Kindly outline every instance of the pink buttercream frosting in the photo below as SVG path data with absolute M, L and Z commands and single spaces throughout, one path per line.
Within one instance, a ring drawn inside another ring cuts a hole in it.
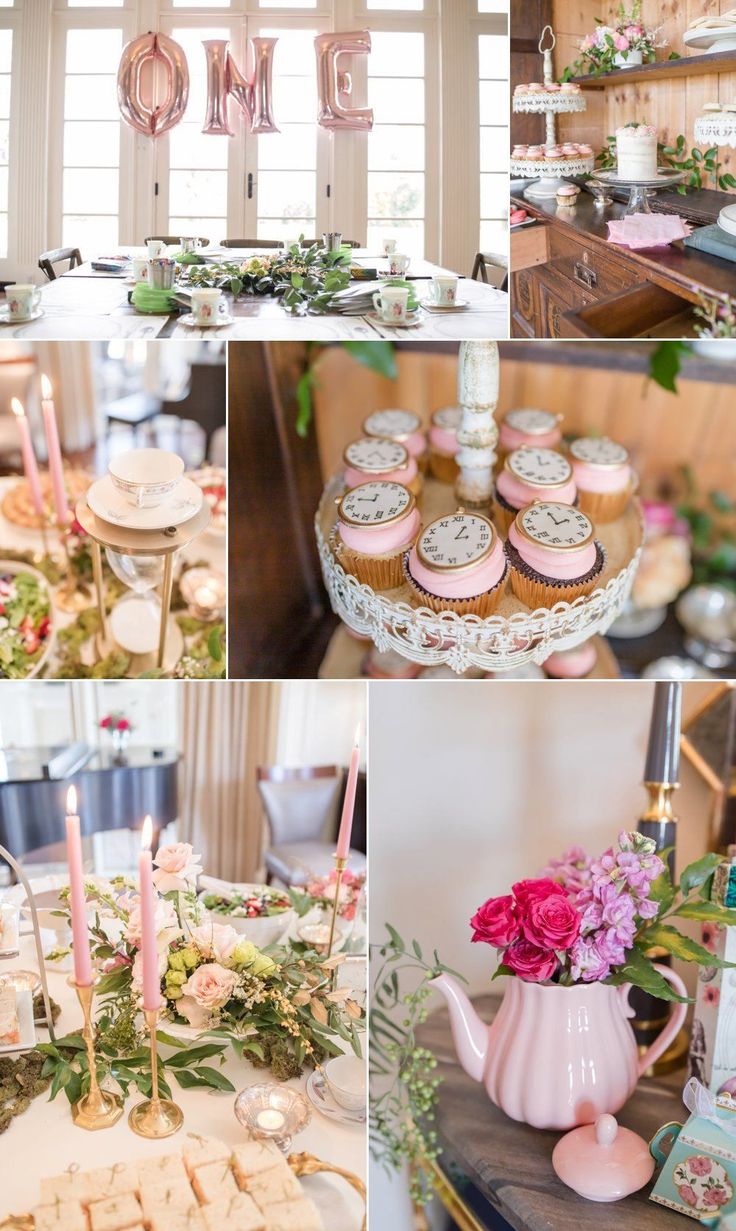
M 554 653 L 543 664 L 545 670 L 556 678 L 569 679 L 580 678 L 590 672 L 595 665 L 597 658 L 597 652 L 594 642 L 590 640 L 571 650 Z
M 417 476 L 417 465 L 415 457 L 410 454 L 406 468 L 378 474 L 374 472 L 364 472 L 352 467 L 347 467 L 345 471 L 345 484 L 350 489 L 374 480 L 399 483 L 406 486 Z
M 345 546 L 355 551 L 371 555 L 382 555 L 405 547 L 416 538 L 421 524 L 420 511 L 415 507 L 408 516 L 388 525 L 369 528 L 364 526 L 352 526 L 338 520 L 338 528 L 340 537 Z
M 429 436 L 430 444 L 437 450 L 454 456 L 458 449 L 457 434 L 456 430 L 449 429 L 434 425 L 432 425 L 429 432 Z
M 520 509 L 538 499 L 545 499 L 567 504 L 573 504 L 576 498 L 577 492 L 575 481 L 572 477 L 564 485 L 552 487 L 532 486 L 523 482 L 505 469 L 498 476 L 496 483 L 497 490 L 513 508 Z
M 541 448 L 554 448 L 561 442 L 561 429 L 557 427 L 544 434 L 528 434 L 522 432 L 502 421 L 499 434 L 499 444 L 504 451 L 512 451 L 525 445 L 535 446 Z
M 411 551 L 408 564 L 409 572 L 415 581 L 430 594 L 449 599 L 461 599 L 474 597 L 492 589 L 502 578 L 506 565 L 506 559 L 501 540 L 497 536 L 488 556 L 476 566 L 463 571 L 436 572 L 426 567 L 419 558 L 415 545 Z
M 631 481 L 631 470 L 628 464 L 606 467 L 592 465 L 570 457 L 576 483 L 580 490 L 600 493 L 615 492 L 627 487 Z
M 533 543 L 519 532 L 514 523 L 509 529 L 508 540 L 516 549 L 523 560 L 534 570 L 543 576 L 559 580 L 570 580 L 586 575 L 595 565 L 597 552 L 595 541 L 591 542 L 578 549 L 569 549 L 562 551 L 552 549 Z
M 426 450 L 426 438 L 423 431 L 419 430 L 400 442 L 404 444 L 411 456 L 416 458 L 421 456 Z

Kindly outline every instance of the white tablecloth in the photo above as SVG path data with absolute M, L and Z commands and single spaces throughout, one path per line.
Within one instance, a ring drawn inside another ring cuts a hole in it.
M 157 1143 L 139 1138 L 128 1128 L 127 1111 L 140 1096 L 132 1093 L 123 1116 L 113 1128 L 90 1133 L 73 1125 L 68 1101 L 62 1092 L 52 1103 L 44 1093 L 0 1137 L 1 1168 L 0 1217 L 28 1212 L 38 1202 L 40 1177 L 60 1173 L 74 1163 L 84 1170 L 179 1151 L 187 1132 L 216 1137 L 234 1146 L 245 1136 L 233 1113 L 233 1094 L 182 1089 L 172 1080 L 173 1096 L 184 1112 L 184 1125 L 177 1135 Z M 343 1126 L 315 1111 L 307 1128 L 293 1140 L 292 1152 L 308 1152 L 366 1179 L 366 1134 L 364 1125 Z M 303 1181 L 306 1192 L 317 1200 L 325 1218 L 327 1231 L 359 1231 L 363 1208 L 358 1195 L 340 1177 L 322 1176 Z M 75 993 L 66 983 L 67 976 L 55 971 L 48 971 L 49 992 L 63 1010 L 55 1026 L 57 1038 L 80 1028 L 82 1019 Z M 237 1089 L 271 1079 L 267 1070 L 259 1070 L 230 1054 L 223 1071 Z M 20 957 L 0 964 L 0 970 L 38 968 L 32 937 L 22 938 Z M 304 1093 L 305 1077 L 287 1083 Z M 47 1032 L 39 1029 L 39 1042 L 48 1040 Z

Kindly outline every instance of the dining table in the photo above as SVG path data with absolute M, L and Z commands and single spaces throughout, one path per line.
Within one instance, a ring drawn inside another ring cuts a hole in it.
M 0 1228 L 18 1226 L 11 1220 L 30 1212 L 39 1202 L 40 1179 L 60 1174 L 70 1168 L 87 1171 L 181 1152 L 189 1134 L 215 1138 L 233 1147 L 246 1140 L 246 1133 L 234 1116 L 233 1093 L 182 1087 L 172 1080 L 173 1096 L 185 1115 L 183 1126 L 175 1136 L 159 1140 L 143 1139 L 129 1128 L 127 1112 L 140 1096 L 132 1093 L 124 1114 L 113 1127 L 92 1133 L 74 1124 L 67 1099 L 63 1093 L 50 1102 L 47 1092 L 37 1096 L 26 1110 L 12 1120 L 2 1140 L 3 1165 L 0 1192 Z M 293 1138 L 292 1153 L 307 1152 L 364 1180 L 366 1168 L 365 1123 L 341 1123 L 311 1107 L 312 1114 L 307 1127 Z M 318 1205 L 327 1231 L 360 1231 L 364 1205 L 358 1193 L 339 1176 L 323 1173 L 301 1180 L 305 1191 Z M 57 1038 L 81 1030 L 81 1010 L 66 969 L 54 969 L 46 963 L 49 994 L 62 1010 L 54 1026 Z M 220 1072 L 229 1079 L 237 1091 L 273 1078 L 230 1050 Z M 38 971 L 39 965 L 32 935 L 21 935 L 18 955 L 0 963 L 0 975 L 15 969 Z M 304 1094 L 308 1073 L 284 1083 Z M 49 1042 L 48 1029 L 39 1025 L 36 1030 L 37 1042 Z M 166 1056 L 172 1049 L 160 1043 L 160 1053 Z M 30 931 L 30 920 L 20 926 Z
M 21 339 L 122 339 L 307 340 L 323 341 L 364 340 L 458 341 L 468 339 L 498 339 L 508 337 L 508 294 L 483 282 L 461 277 L 457 297 L 465 306 L 447 310 L 420 306 L 416 323 L 402 327 L 384 324 L 371 311 L 356 316 L 334 311 L 317 314 L 292 314 L 275 295 L 225 295 L 232 323 L 200 327 L 183 323 L 184 309 L 164 316 L 138 313 L 128 300 L 134 285 L 131 272 L 133 258 L 146 256 L 146 248 L 125 246 L 125 266 L 120 270 L 95 270 L 91 259 L 40 286 L 42 314 L 30 322 L 12 323 L 0 310 L 0 337 Z M 377 292 L 388 275 L 386 258 L 358 249 L 351 257 L 352 264 L 377 272 L 378 278 L 353 281 L 350 286 Z M 416 285 L 419 301 L 428 298 L 432 276 L 451 274 L 450 270 L 428 261 L 413 259 L 406 278 Z M 205 262 L 242 262 L 253 256 L 267 256 L 273 253 L 253 248 L 202 249 Z

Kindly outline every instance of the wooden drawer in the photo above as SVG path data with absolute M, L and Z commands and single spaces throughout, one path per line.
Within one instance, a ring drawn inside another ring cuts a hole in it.
M 641 281 L 641 274 L 633 267 L 595 246 L 579 243 L 553 227 L 550 239 L 550 265 L 563 276 L 578 286 L 588 295 L 598 299 L 606 298 L 628 289 Z
M 560 322 L 561 336 L 571 338 L 694 338 L 696 319 L 692 305 L 680 297 L 656 285 L 646 282 L 603 302 L 599 300 L 566 312 Z
M 581 311 L 593 305 L 597 302 L 593 295 L 561 279 L 551 279 L 540 277 L 538 281 L 539 317 L 541 328 L 538 336 L 549 338 L 564 338 L 569 336 L 566 325 L 567 313 Z
M 536 269 L 515 271 L 512 275 L 511 282 L 512 301 L 514 314 L 529 325 L 532 331 L 536 332 L 539 316 L 539 311 L 537 291 L 537 273 Z

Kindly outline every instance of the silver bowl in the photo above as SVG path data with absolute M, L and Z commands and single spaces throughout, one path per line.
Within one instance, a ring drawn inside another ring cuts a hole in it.
M 283 1153 L 289 1153 L 293 1136 L 305 1129 L 311 1119 L 311 1110 L 306 1100 L 300 1093 L 285 1085 L 273 1083 L 264 1083 L 248 1087 L 237 1094 L 234 1106 L 236 1118 L 253 1137 L 274 1141 Z M 265 1126 L 258 1118 L 273 1113 L 280 1118 L 279 1123 L 273 1127 Z
M 676 615 L 686 633 L 685 650 L 695 660 L 712 669 L 720 669 L 730 666 L 736 658 L 736 594 L 725 587 L 717 585 L 697 585 L 686 591 L 676 604 Z

